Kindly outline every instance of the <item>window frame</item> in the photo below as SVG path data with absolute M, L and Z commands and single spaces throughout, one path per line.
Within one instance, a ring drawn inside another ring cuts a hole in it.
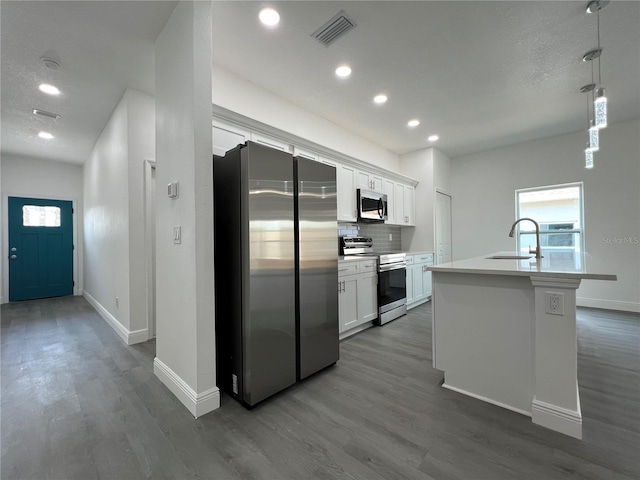
M 584 253 L 586 246 L 586 233 L 584 211 L 584 182 L 571 182 L 571 183 L 548 185 L 518 189 L 515 190 L 515 219 L 521 219 L 519 195 L 522 193 L 526 193 L 539 191 L 556 190 L 566 188 L 573 188 L 577 187 L 579 190 L 579 221 L 582 228 L 576 228 L 569 230 L 540 230 L 541 244 L 542 242 L 542 237 L 546 235 L 560 232 L 569 234 L 572 233 L 580 233 L 580 242 L 579 246 L 573 245 L 574 251 L 579 247 L 579 253 Z M 521 224 L 517 225 L 517 252 L 522 251 L 521 236 L 524 234 L 532 234 L 529 230 L 522 231 Z M 535 219 L 540 224 L 549 224 L 554 222 Z M 565 223 L 560 221 L 554 223 Z

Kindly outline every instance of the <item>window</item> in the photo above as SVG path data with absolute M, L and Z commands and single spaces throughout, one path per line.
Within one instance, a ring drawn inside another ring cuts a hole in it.
M 543 255 L 558 260 L 565 258 L 569 261 L 573 261 L 574 253 L 584 252 L 583 192 L 582 183 L 571 184 L 516 190 L 516 218 L 528 217 L 537 221 L 540 226 L 540 239 Z M 534 247 L 536 243 L 535 232 L 535 226 L 530 222 L 519 223 L 518 242 L 518 250 L 523 253 L 528 253 L 529 246 Z
M 61 211 L 59 207 L 49 206 L 43 206 L 25 205 L 22 207 L 23 217 L 23 226 L 28 227 L 61 227 L 60 213 Z

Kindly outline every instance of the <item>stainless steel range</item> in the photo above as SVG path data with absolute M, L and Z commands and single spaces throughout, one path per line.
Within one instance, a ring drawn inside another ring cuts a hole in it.
M 340 237 L 340 254 L 345 255 L 377 256 L 378 274 L 378 318 L 375 322 L 379 325 L 383 325 L 401 316 L 406 314 L 406 254 L 399 252 L 373 252 L 373 240 L 368 237 L 350 236 L 352 237 Z

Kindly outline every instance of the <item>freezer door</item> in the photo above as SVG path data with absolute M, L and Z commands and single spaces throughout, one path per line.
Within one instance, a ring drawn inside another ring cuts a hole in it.
M 251 406 L 296 382 L 294 216 L 294 197 L 293 160 L 290 154 L 248 141 L 246 148 L 242 149 L 243 174 L 247 180 L 242 182 L 246 189 L 246 219 L 242 223 L 246 230 L 242 236 L 243 250 L 246 256 L 242 263 L 244 271 L 243 291 L 243 401 Z
M 297 214 L 298 314 L 298 378 L 302 379 L 338 361 L 339 357 L 339 334 L 337 285 L 338 279 L 337 199 L 336 186 L 336 169 L 332 166 L 296 156 L 297 183 Z

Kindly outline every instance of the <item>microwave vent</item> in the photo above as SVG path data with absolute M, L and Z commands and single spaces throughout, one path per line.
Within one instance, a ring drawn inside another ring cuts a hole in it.
M 344 10 L 341 11 L 310 35 L 313 37 L 326 47 L 327 47 L 356 26 L 355 20 L 348 16 Z

